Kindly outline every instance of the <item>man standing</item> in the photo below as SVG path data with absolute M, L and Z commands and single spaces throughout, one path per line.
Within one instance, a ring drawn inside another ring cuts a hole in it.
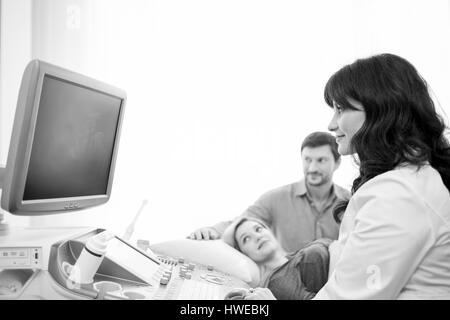
M 331 134 L 323 132 L 314 132 L 306 137 L 301 146 L 301 154 L 304 176 L 300 181 L 271 190 L 264 194 L 240 216 L 258 218 L 270 227 L 284 249 L 289 253 L 303 248 L 306 244 L 319 238 L 338 239 L 339 225 L 333 217 L 332 210 L 339 201 L 349 199 L 350 195 L 349 191 L 333 183 L 333 174 L 340 164 L 341 160 L 340 155 L 337 151 L 337 145 L 335 139 Z M 231 221 L 224 221 L 213 226 L 200 228 L 193 232 L 188 238 L 199 240 L 219 239 Z

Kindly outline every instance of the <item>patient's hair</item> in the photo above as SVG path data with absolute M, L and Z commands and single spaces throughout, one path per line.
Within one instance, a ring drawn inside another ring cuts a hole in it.
M 239 251 L 242 252 L 241 248 L 239 247 L 239 243 L 237 239 L 236 238 L 236 232 L 238 229 L 244 222 L 249 221 L 253 221 L 257 223 L 266 229 L 269 229 L 268 226 L 261 221 L 257 219 L 247 218 L 242 218 L 236 225 L 234 229 L 234 233 L 233 236 L 235 244 L 235 248 Z
M 382 54 L 363 59 L 358 59 L 353 63 L 345 66 L 331 76 L 325 87 L 324 96 L 326 103 L 333 108 L 333 101 L 345 109 L 355 109 L 348 101 L 349 97 L 363 104 L 366 118 L 363 125 L 353 137 L 351 143 L 358 157 L 357 161 L 360 165 L 359 176 L 353 181 L 352 195 L 365 183 L 376 176 L 393 169 L 402 163 L 417 165 L 419 168 L 428 162 L 434 168 L 439 172 L 446 187 L 450 190 L 450 145 L 445 136 L 446 126 L 441 116 L 437 113 L 432 99 L 428 91 L 428 85 L 412 64 L 403 58 L 392 54 Z M 348 201 L 343 201 L 335 207 L 333 214 L 337 221 L 341 221 L 341 215 L 348 205 Z

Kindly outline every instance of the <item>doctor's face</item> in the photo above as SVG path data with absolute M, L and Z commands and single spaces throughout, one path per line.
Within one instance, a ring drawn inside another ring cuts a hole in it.
M 341 106 L 334 102 L 333 103 L 334 115 L 328 127 L 329 130 L 335 133 L 336 139 L 338 146 L 338 152 L 342 155 L 349 155 L 355 153 L 355 151 L 352 145 L 352 140 L 354 136 L 364 124 L 366 116 L 363 105 L 354 99 L 348 98 L 347 100 L 354 109 L 346 108 L 345 109 Z
M 256 221 L 248 220 L 239 225 L 235 232 L 235 238 L 238 244 L 240 251 L 256 262 L 263 262 L 271 258 L 279 247 L 278 242 L 270 230 Z

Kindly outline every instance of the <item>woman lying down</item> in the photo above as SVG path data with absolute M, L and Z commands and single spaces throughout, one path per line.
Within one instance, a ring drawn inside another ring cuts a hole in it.
M 253 260 L 259 267 L 261 279 L 257 289 L 235 289 L 228 294 L 226 299 L 261 300 L 271 299 L 288 300 L 311 300 L 327 281 L 329 268 L 329 253 L 328 248 L 332 240 L 328 239 L 319 239 L 294 253 L 288 254 L 283 250 L 273 234 L 267 226 L 259 220 L 248 218 L 239 218 L 226 229 L 223 235 L 223 240 Z

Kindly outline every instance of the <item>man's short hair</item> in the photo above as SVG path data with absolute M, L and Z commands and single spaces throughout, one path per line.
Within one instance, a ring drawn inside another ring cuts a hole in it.
M 341 156 L 338 151 L 338 145 L 337 145 L 335 137 L 329 133 L 325 132 L 314 132 L 310 134 L 304 139 L 304 140 L 301 147 L 301 152 L 305 147 L 316 148 L 314 147 L 319 147 L 325 145 L 329 145 L 335 160 L 335 162 L 339 160 Z

